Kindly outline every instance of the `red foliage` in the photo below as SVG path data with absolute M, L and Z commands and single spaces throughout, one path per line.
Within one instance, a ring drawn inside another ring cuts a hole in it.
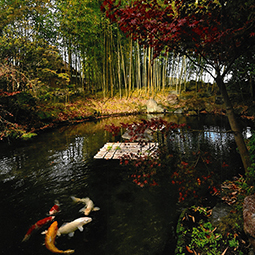
M 7 96 L 7 97 L 15 95 L 21 93 L 21 91 L 9 92 L 1 90 L 0 91 L 0 96 L 3 96 L 1 97 L 6 96 Z
M 199 198 L 200 196 L 200 192 L 205 192 L 207 189 L 213 196 L 219 192 L 217 188 L 215 187 L 215 183 L 213 179 L 213 172 L 208 169 L 206 169 L 208 164 L 212 163 L 209 157 L 206 152 L 202 154 L 199 152 L 193 155 L 198 157 L 195 164 L 190 164 L 186 162 L 182 161 L 178 166 L 177 170 L 171 176 L 172 180 L 172 184 L 178 185 L 179 195 L 179 202 L 183 202 L 186 198 L 190 197 Z
M 121 127 L 116 126 L 113 124 L 111 125 L 107 125 L 105 126 L 105 130 L 111 133 L 112 133 L 113 136 L 117 136 L 119 134 L 120 128 Z
M 255 36 L 252 28 L 254 28 L 253 19 L 242 20 L 246 18 L 244 16 L 239 22 L 235 22 L 228 11 L 224 11 L 222 6 L 214 1 L 208 0 L 188 5 L 185 0 L 176 0 L 174 5 L 172 1 L 166 1 L 162 5 L 156 0 L 147 1 L 139 0 L 134 1 L 132 5 L 124 7 L 112 0 L 105 0 L 101 8 L 112 21 L 118 23 L 121 30 L 125 33 L 145 46 L 151 45 L 154 50 L 154 57 L 158 56 L 163 50 L 180 52 L 184 54 L 188 53 L 192 54 L 197 53 L 211 60 L 230 61 L 228 56 L 232 56 L 233 52 L 241 52 L 243 46 L 248 44 L 252 45 L 250 39 Z
M 117 126 L 113 124 L 105 126 L 105 130 L 111 133 L 112 133 L 113 136 L 117 136 L 119 133 L 121 128 L 127 129 L 126 130 L 130 136 L 129 142 L 132 142 L 136 140 L 143 140 L 144 137 L 145 139 L 146 132 L 148 132 L 152 134 L 154 132 L 161 131 L 159 132 L 166 136 L 170 133 L 186 126 L 186 124 L 185 123 L 181 124 L 177 124 L 173 122 L 168 122 L 164 120 L 161 118 L 154 118 L 156 119 L 146 120 L 144 119 L 140 121 L 142 122 L 125 123 L 121 123 L 121 127 Z
M 150 186 L 158 186 L 158 184 L 155 180 L 156 175 L 157 171 L 161 169 L 161 165 L 158 161 L 158 159 L 152 158 L 146 156 L 132 155 L 124 155 L 120 160 L 120 164 L 123 165 L 127 165 L 131 168 L 131 173 L 129 177 L 133 179 L 133 182 L 137 185 L 141 187 Z

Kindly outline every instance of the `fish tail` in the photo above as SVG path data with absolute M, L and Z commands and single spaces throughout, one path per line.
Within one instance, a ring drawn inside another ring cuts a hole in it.
M 80 200 L 80 199 L 73 196 L 71 196 L 71 199 L 75 202 L 79 202 Z
M 82 208 L 78 211 L 81 212 L 85 213 L 86 209 L 86 206 Z
M 52 243 L 46 242 L 45 244 L 47 249 L 50 251 L 54 253 L 63 254 L 70 254 L 75 252 L 75 250 L 67 249 L 69 250 L 60 250 L 56 247 L 54 243 Z
M 66 250 L 60 250 L 54 246 L 53 245 L 49 246 L 50 245 L 46 246 L 51 252 L 61 254 L 70 254 L 75 252 L 75 250 L 70 250 L 72 249 Z
M 26 234 L 23 239 L 22 242 L 23 242 L 27 241 L 30 237 L 30 235 Z
M 22 242 L 27 241 L 30 237 L 33 231 L 34 230 L 35 230 L 37 226 L 35 225 L 37 224 L 35 224 L 31 226 L 28 230 L 22 241 Z
M 70 254 L 75 252 L 75 250 L 72 250 L 71 249 L 63 251 L 64 254 Z

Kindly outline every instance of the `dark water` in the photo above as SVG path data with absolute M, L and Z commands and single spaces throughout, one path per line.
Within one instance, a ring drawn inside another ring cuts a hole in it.
M 0 145 L 0 254 L 51 254 L 44 245 L 44 236 L 40 233 L 47 228 L 49 224 L 34 233 L 27 242 L 21 242 L 29 227 L 39 220 L 46 217 L 47 213 L 54 204 L 54 200 L 58 199 L 61 204 L 61 211 L 55 218 L 59 225 L 83 216 L 79 211 L 83 205 L 73 203 L 70 196 L 89 197 L 93 200 L 96 206 L 100 207 L 100 211 L 90 213 L 93 222 L 85 225 L 83 233 L 77 230 L 72 238 L 65 236 L 57 238 L 56 246 L 61 250 L 74 249 L 76 254 L 86 254 L 90 255 L 105 254 L 159 255 L 174 254 L 175 236 L 174 232 L 176 223 L 181 207 L 178 202 L 177 188 L 171 184 L 171 179 L 164 179 L 160 186 L 141 188 L 126 178 L 117 160 L 94 160 L 93 157 L 106 142 L 120 139 L 113 137 L 103 129 L 106 124 L 128 122 L 141 117 L 123 117 L 105 120 L 95 123 L 86 123 L 54 130 L 40 135 L 30 141 L 21 142 L 10 145 Z M 210 150 L 214 155 L 214 160 L 227 162 L 230 166 L 231 172 L 222 174 L 222 179 L 226 178 L 226 175 L 234 175 L 242 172 L 239 155 L 237 154 L 232 134 L 226 132 L 229 128 L 226 119 L 213 117 L 201 118 L 197 117 L 189 118 L 174 116 L 169 116 L 168 120 L 180 123 L 186 123 L 192 127 L 189 132 L 183 134 L 185 141 L 176 136 L 172 142 L 172 149 L 181 148 L 184 156 L 191 155 L 195 151 Z

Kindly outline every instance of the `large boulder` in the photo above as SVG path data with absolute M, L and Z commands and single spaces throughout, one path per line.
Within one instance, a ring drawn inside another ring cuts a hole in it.
M 253 247 L 254 250 L 255 248 L 255 195 L 251 195 L 244 198 L 243 211 L 244 227 L 244 231 L 247 235 L 251 244 Z
M 150 98 L 147 102 L 146 105 L 148 114 L 149 113 L 153 113 L 151 112 L 158 113 L 165 112 L 165 111 L 162 107 L 158 105 L 156 101 L 154 99 Z
M 175 94 L 171 94 L 173 93 L 169 94 L 168 94 L 167 98 L 167 102 L 172 105 L 179 103 L 178 102 L 178 96 Z

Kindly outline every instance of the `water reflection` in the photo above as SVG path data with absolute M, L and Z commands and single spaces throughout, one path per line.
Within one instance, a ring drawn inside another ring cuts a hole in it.
M 70 221 L 82 216 L 79 212 L 80 207 L 72 203 L 70 196 L 84 197 L 88 196 L 102 209 L 98 212 L 91 212 L 93 221 L 86 226 L 84 232 L 77 231 L 73 239 L 62 237 L 57 240 L 58 244 L 62 249 L 74 248 L 77 254 L 94 254 L 173 254 L 175 238 L 174 233 L 175 222 L 178 216 L 177 191 L 169 179 L 162 180 L 162 186 L 143 189 L 137 186 L 128 180 L 116 160 L 93 160 L 93 157 L 102 146 L 107 142 L 121 139 L 121 134 L 116 138 L 104 130 L 104 126 L 113 123 L 118 126 L 121 122 L 129 122 L 138 121 L 146 116 L 125 117 L 106 119 L 95 123 L 91 122 L 65 127 L 42 134 L 30 141 L 21 142 L 11 145 L 0 145 L 0 198 L 1 202 L 0 215 L 1 219 L 0 226 L 2 230 L 0 234 L 0 250 L 5 254 L 50 254 L 42 244 L 44 240 L 39 231 L 26 243 L 20 243 L 28 228 L 38 220 L 44 218 L 56 199 L 61 202 L 61 212 L 56 218 L 60 225 L 66 221 Z M 236 152 L 233 135 L 228 132 L 229 128 L 226 120 L 214 118 L 203 119 L 198 117 L 185 118 L 184 116 L 171 115 L 163 117 L 178 124 L 185 123 L 192 128 L 187 133 L 183 133 L 184 140 L 176 136 L 171 138 L 172 149 L 181 148 L 181 153 L 186 157 L 199 150 L 210 150 L 214 157 L 215 161 L 227 161 L 231 166 L 232 172 L 239 172 L 240 158 Z

